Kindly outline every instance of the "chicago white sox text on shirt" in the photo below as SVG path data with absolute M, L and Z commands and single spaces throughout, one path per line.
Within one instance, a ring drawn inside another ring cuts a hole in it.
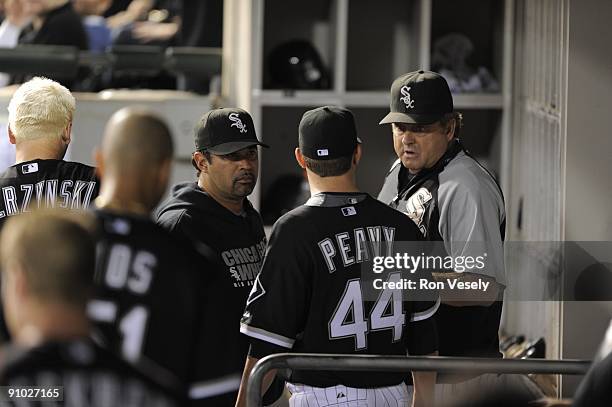
M 252 286 L 253 282 L 259 271 L 265 252 L 266 243 L 265 238 L 258 243 L 249 247 L 235 248 L 221 252 L 221 257 L 228 268 L 232 278 L 234 279 L 234 287 Z

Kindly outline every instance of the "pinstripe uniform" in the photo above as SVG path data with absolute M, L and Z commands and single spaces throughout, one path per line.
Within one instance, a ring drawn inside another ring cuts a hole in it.
M 428 354 L 437 350 L 437 339 L 431 317 L 436 311 L 439 301 L 408 301 L 389 290 L 377 292 L 375 296 L 367 297 L 368 284 L 361 273 L 368 269 L 371 274 L 373 257 L 393 252 L 396 242 L 421 240 L 420 233 L 414 224 L 401 213 L 389 208 L 364 193 L 322 193 L 314 196 L 304 205 L 282 216 L 274 226 L 262 269 L 249 296 L 241 324 L 241 332 L 250 336 L 252 357 L 259 358 L 279 352 L 336 353 L 358 355 L 374 354 L 387 355 Z M 286 384 L 292 393 L 290 405 L 295 407 L 354 406 L 407 406 L 411 398 L 404 383 L 405 373 L 383 373 L 294 371 Z
M 340 385 L 324 388 L 320 388 L 304 385 L 300 385 L 288 384 L 287 386 L 292 395 L 290 402 L 291 407 L 314 407 L 331 406 L 354 407 L 399 407 L 408 406 L 412 400 L 412 395 L 405 384 L 402 383 L 395 386 L 390 386 L 378 388 L 356 388 Z

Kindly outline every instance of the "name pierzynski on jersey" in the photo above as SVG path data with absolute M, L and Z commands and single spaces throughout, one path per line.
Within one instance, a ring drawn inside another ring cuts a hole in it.
M 61 182 L 57 179 L 47 179 L 34 184 L 23 184 L 16 186 L 5 186 L 1 188 L 2 201 L 0 201 L 0 218 L 11 216 L 27 211 L 30 207 L 34 208 L 47 207 L 56 207 L 75 209 L 83 209 L 89 206 L 96 185 L 96 181 L 81 181 L 65 180 Z
M 328 237 L 318 242 L 318 246 L 330 273 L 336 272 L 337 266 L 347 267 L 357 263 L 361 263 L 382 255 L 392 256 L 393 252 L 393 243 L 395 239 L 395 228 L 386 226 L 371 226 L 363 228 L 356 228 L 350 231 L 335 234 L 333 237 Z
M 266 244 L 266 240 L 264 237 L 260 242 L 254 245 L 247 247 L 229 249 L 221 253 L 221 257 L 228 268 L 230 275 L 234 282 L 234 287 L 238 287 L 253 286 L 255 279 L 259 272 L 265 252 Z

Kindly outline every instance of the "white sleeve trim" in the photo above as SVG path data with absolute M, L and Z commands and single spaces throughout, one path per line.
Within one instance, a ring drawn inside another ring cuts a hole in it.
M 292 349 L 295 342 L 295 340 L 273 333 L 266 331 L 262 329 L 253 327 L 243 323 L 241 323 L 240 328 L 240 332 L 244 334 L 253 338 L 265 341 L 285 348 Z
M 241 379 L 240 373 L 202 382 L 194 383 L 189 386 L 189 398 L 193 400 L 203 399 L 225 394 L 239 390 Z
M 441 301 L 440 297 L 438 297 L 435 304 L 431 307 L 428 309 L 424 311 L 413 313 L 410 320 L 411 322 L 415 322 L 425 320 L 429 318 L 435 314 L 438 309 L 440 305 Z

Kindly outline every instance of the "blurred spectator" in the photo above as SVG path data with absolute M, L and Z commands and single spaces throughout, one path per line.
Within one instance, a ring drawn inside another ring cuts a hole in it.
M 22 0 L 6 0 L 1 2 L 3 11 L 3 20 L 1 25 L 0 23 L 0 47 L 5 48 L 12 48 L 17 45 L 20 33 L 25 26 L 30 23 L 31 17 L 24 9 L 22 2 Z M 10 80 L 10 75 L 5 73 L 0 73 L 0 87 L 6 86 Z
M 111 42 L 111 31 L 107 24 L 106 20 L 103 16 L 104 11 L 110 6 L 112 0 L 72 0 L 74 9 L 82 18 L 83 23 L 88 36 L 89 50 L 97 53 L 104 52 Z
M 126 2 L 119 2 L 123 5 L 127 2 L 127 6 L 123 9 L 119 9 L 117 13 L 111 15 L 107 15 L 107 22 L 109 27 L 115 30 L 134 22 L 135 21 L 144 19 L 149 10 L 154 6 L 154 0 L 133 0 Z M 111 7 L 115 6 L 114 3 Z
M 69 0 L 22 0 L 25 12 L 33 16 L 32 23 L 25 27 L 19 38 L 19 44 L 56 45 L 74 46 L 82 50 L 88 50 L 88 38 L 80 17 L 74 10 L 72 4 Z M 51 78 L 61 83 L 68 88 L 73 88 L 79 80 L 68 76 L 56 75 Z M 11 78 L 11 83 L 21 83 L 27 81 L 33 75 L 19 74 Z M 87 73 L 82 69 L 77 77 L 82 78 Z
M 111 0 L 111 3 L 109 7 L 103 12 L 103 17 L 107 18 L 127 9 L 127 8 L 133 0 Z
M 113 31 L 113 41 L 115 44 L 130 45 L 154 45 L 167 46 L 172 44 L 181 24 L 179 13 L 181 8 L 181 0 L 158 0 L 154 1 L 146 0 L 133 0 L 126 10 L 107 18 L 107 24 Z

